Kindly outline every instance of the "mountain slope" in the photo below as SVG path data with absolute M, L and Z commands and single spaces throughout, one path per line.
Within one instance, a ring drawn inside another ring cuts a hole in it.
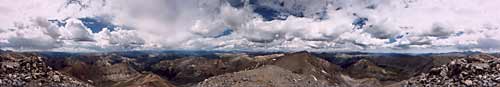
M 221 75 L 209 78 L 199 84 L 198 87 L 293 87 L 308 87 L 306 86 L 313 87 L 327 87 L 329 86 L 327 82 L 322 80 L 317 80 L 319 79 L 315 78 L 309 76 L 296 74 L 284 69 L 277 66 L 269 65 L 267 65 L 256 69 Z

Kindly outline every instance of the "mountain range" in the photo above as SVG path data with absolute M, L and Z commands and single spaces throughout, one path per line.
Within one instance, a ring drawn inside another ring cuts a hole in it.
M 278 52 L 274 53 L 258 52 L 201 52 L 195 53 L 170 51 L 158 52 L 139 52 L 81 53 L 37 52 L 18 52 L 2 51 L 0 55 L 1 61 L 0 85 L 8 87 L 29 86 L 72 87 L 78 86 L 85 87 L 246 87 L 250 86 L 259 87 L 265 86 L 270 87 L 344 87 L 385 87 L 444 86 L 498 86 L 499 80 L 499 70 L 498 54 L 490 54 L 475 52 L 422 54 L 371 53 L 353 52 L 320 53 L 314 52 Z

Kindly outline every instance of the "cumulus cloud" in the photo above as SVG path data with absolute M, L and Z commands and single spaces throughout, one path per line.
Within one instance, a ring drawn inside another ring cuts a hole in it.
M 191 50 L 279 50 L 283 51 L 304 50 L 339 51 L 369 51 L 377 50 L 384 51 L 388 50 L 399 51 L 420 49 L 463 50 L 498 51 L 500 38 L 499 34 L 500 12 L 496 11 L 498 0 L 490 0 L 473 1 L 467 0 L 366 0 L 149 0 L 145 1 L 131 0 L 55 0 L 50 2 L 37 0 L 20 1 L 0 0 L 0 21 L 0 48 L 23 51 L 27 50 L 50 51 L 104 51 L 157 49 L 168 50 L 186 49 Z M 102 29 L 91 29 L 96 27 L 92 23 L 107 23 L 98 25 L 114 27 L 97 27 Z M 81 20 L 84 18 L 94 18 L 98 20 L 90 22 Z
M 80 20 L 74 19 L 69 19 L 68 21 L 67 19 L 67 24 L 63 27 L 61 31 L 62 35 L 63 35 L 62 38 L 71 40 L 80 41 L 93 41 L 93 38 L 91 34 L 92 34 L 90 30 L 85 26 L 83 24 Z
M 0 32 L 0 47 L 2 47 L 6 49 L 10 49 L 29 50 L 40 49 L 45 50 L 57 47 L 61 44 L 57 42 L 55 38 L 56 38 L 60 35 L 57 32 L 55 25 L 48 23 L 42 18 L 37 18 L 39 19 L 33 19 L 34 23 L 26 24 L 20 24 L 13 26 L 17 29 L 8 29 L 2 32 Z

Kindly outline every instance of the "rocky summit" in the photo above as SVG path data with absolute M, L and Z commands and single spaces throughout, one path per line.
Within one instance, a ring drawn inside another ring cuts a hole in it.
M 413 78 L 408 81 L 406 86 L 427 86 L 425 87 L 432 86 L 430 87 L 437 86 L 443 86 L 454 87 L 458 86 L 479 87 L 496 87 L 500 86 L 500 58 L 495 57 L 487 54 L 477 54 L 479 55 L 468 56 L 470 57 L 455 60 L 447 64 L 440 67 L 432 68 L 429 73 L 425 73 Z
M 9 53 L 5 53 L 0 55 L 0 86 L 3 87 L 94 87 L 86 83 L 73 78 L 69 76 L 64 75 L 60 72 L 54 70 L 46 65 L 42 60 L 42 58 L 33 54 L 23 54 Z

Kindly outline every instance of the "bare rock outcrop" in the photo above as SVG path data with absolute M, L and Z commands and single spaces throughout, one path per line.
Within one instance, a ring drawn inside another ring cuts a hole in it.
M 48 66 L 44 63 L 41 57 L 34 54 L 24 53 L 2 53 L 0 56 L 0 86 L 3 87 L 92 87 L 92 85 L 86 83 L 78 80 L 54 70 Z
M 477 55 L 473 55 L 466 58 L 460 59 L 455 60 L 448 64 L 440 67 L 433 68 L 429 73 L 425 73 L 418 76 L 407 81 L 406 86 L 411 86 L 409 87 L 418 86 L 450 86 L 454 87 L 458 86 L 485 87 L 496 87 L 500 86 L 500 59 L 490 55 L 486 54 L 479 54 Z

